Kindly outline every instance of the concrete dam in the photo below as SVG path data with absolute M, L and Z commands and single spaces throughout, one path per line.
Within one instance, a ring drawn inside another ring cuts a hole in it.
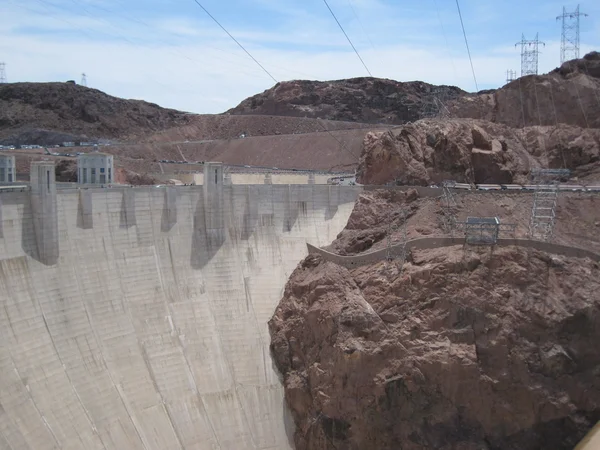
M 288 277 L 307 252 L 307 244 L 328 245 L 344 227 L 361 188 L 323 185 L 225 185 L 221 166 L 211 167 L 204 186 L 57 190 L 51 163 L 33 163 L 30 188 L 21 192 L 0 192 L 0 450 L 71 449 L 75 450 L 292 449 L 293 423 L 284 406 L 283 389 L 271 361 L 267 323 L 280 299 Z

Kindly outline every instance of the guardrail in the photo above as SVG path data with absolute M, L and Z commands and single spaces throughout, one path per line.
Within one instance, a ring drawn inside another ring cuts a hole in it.
M 527 239 L 506 239 L 502 238 L 497 240 L 495 245 L 503 247 L 512 246 L 516 246 L 535 249 L 541 251 L 561 255 L 568 257 L 583 258 L 589 258 L 596 262 L 600 262 L 600 254 L 581 248 Z M 343 256 L 307 244 L 309 254 L 318 254 L 324 259 L 350 269 L 361 265 L 372 264 L 386 259 L 388 255 L 388 249 L 386 248 L 359 255 Z M 390 248 L 390 255 L 394 257 L 404 250 L 406 251 L 430 249 L 460 245 L 465 244 L 465 239 L 443 236 L 438 237 L 425 237 L 407 241 L 405 246 L 398 244 Z

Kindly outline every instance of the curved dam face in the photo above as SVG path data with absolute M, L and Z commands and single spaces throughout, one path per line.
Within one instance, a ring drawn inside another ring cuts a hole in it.
M 155 449 L 291 449 L 293 424 L 284 407 L 283 390 L 270 358 L 267 322 L 280 299 L 288 276 L 307 252 L 306 242 L 325 246 L 344 228 L 360 188 L 354 187 L 306 185 L 222 186 L 222 182 L 204 187 L 100 189 L 58 191 L 42 171 L 37 179 L 32 175 L 32 192 L 0 193 L 0 435 L 0 449 L 20 450 L 67 449 Z

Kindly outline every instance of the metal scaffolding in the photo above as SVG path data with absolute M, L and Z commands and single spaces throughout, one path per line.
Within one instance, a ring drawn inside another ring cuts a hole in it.
M 534 239 L 547 241 L 552 237 L 556 216 L 556 207 L 559 190 L 559 182 L 561 178 L 568 178 L 570 174 L 569 169 L 533 169 L 531 173 L 532 180 L 535 186 L 532 213 L 530 223 L 530 236 Z

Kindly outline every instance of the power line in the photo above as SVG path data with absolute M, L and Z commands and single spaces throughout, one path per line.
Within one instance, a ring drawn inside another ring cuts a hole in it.
M 461 12 L 460 6 L 458 0 L 456 0 L 456 3 L 460 20 L 464 37 L 467 50 L 469 58 L 473 76 L 477 92 L 478 90 L 479 92 L 477 81 L 473 64 L 469 46 L 467 37 Z
M 327 2 L 327 0 L 323 0 L 325 4 L 334 18 L 338 25 L 341 30 L 352 47 L 362 64 L 368 72 L 369 76 L 373 77 L 373 76 L 363 60 L 352 42 L 339 21 Z
M 366 31 L 361 20 L 360 19 L 353 5 L 352 0 L 348 0 L 348 2 L 352 10 L 355 17 L 359 23 L 361 29 L 369 41 L 370 44 L 373 49 L 374 50 L 376 49 L 375 48 L 370 36 Z
M 445 42 L 446 49 L 450 58 L 453 71 L 455 79 L 459 82 L 459 80 L 454 62 L 448 41 L 444 25 L 441 17 L 440 12 L 437 1 L 433 0 L 436 9 L 438 20 L 439 20 L 442 32 Z
M 198 0 L 193 0 L 199 7 L 203 9 L 206 14 L 236 43 L 263 71 L 276 83 L 279 82 L 272 76 L 270 72 L 265 69 L 246 49 L 243 45 L 230 34 L 209 12 Z

